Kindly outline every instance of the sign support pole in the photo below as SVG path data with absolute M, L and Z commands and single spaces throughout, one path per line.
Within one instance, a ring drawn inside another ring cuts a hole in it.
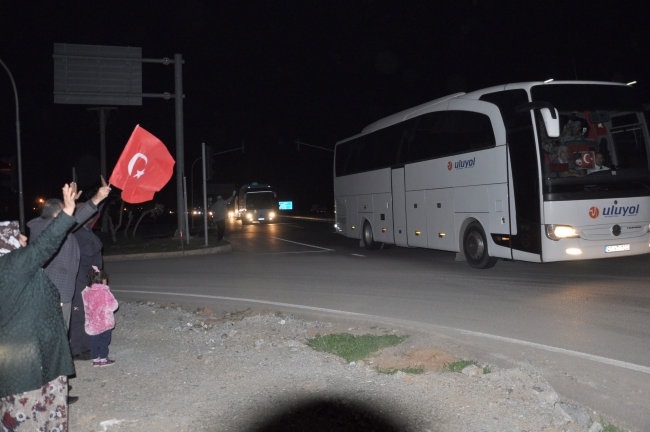
M 174 56 L 175 82 L 175 115 L 176 137 L 176 167 L 177 189 L 177 200 L 178 206 L 177 217 L 178 227 L 177 236 L 179 231 L 187 232 L 188 225 L 187 220 L 183 218 L 183 207 L 187 207 L 183 198 L 184 158 L 184 145 L 183 122 L 183 99 L 182 76 L 182 55 L 177 52 Z
M 105 180 L 107 178 L 106 158 L 106 143 L 105 134 L 107 121 L 111 110 L 117 110 L 117 107 L 101 107 L 97 108 L 88 108 L 88 111 L 98 111 L 100 124 L 100 173 Z M 102 214 L 102 221 L 101 232 L 108 232 L 108 219 Z

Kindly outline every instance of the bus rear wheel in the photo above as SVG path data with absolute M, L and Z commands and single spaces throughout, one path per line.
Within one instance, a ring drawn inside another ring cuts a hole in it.
M 365 248 L 369 250 L 376 250 L 381 247 L 381 243 L 375 242 L 373 234 L 372 227 L 368 221 L 365 221 L 363 226 L 362 237 Z
M 485 269 L 493 267 L 499 258 L 489 256 L 488 249 L 488 241 L 482 226 L 477 222 L 472 222 L 465 231 L 463 238 L 463 250 L 467 262 L 471 267 L 479 269 Z

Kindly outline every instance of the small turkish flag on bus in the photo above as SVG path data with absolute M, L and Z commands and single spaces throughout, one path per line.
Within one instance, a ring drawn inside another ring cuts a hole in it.
M 593 151 L 582 151 L 580 152 L 581 156 L 581 168 L 595 168 L 595 155 Z
M 137 125 L 126 145 L 109 179 L 110 184 L 122 189 L 122 199 L 126 202 L 134 204 L 152 200 L 155 192 L 160 191 L 170 179 L 173 173 L 174 160 L 164 144 L 156 137 L 141 127 Z

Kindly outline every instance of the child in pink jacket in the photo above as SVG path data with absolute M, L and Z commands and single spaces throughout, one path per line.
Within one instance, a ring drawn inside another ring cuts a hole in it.
M 110 366 L 116 362 L 108 358 L 108 346 L 111 340 L 111 334 L 115 324 L 113 312 L 118 308 L 118 304 L 107 285 L 107 276 L 105 272 L 93 266 L 88 273 L 89 286 L 82 291 L 82 295 L 85 311 L 85 331 L 90 337 L 90 343 L 91 355 L 93 359 L 93 366 L 97 367 Z

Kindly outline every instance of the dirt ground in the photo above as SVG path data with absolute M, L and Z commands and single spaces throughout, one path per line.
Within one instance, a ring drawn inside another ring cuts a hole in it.
M 470 374 L 443 371 L 443 365 L 456 361 L 459 357 L 434 343 L 431 335 L 376 325 L 351 326 L 343 322 L 305 321 L 278 310 L 251 310 L 218 314 L 208 308 L 189 311 L 172 304 L 126 303 L 116 312 L 116 323 L 109 356 L 117 361 L 111 367 L 95 368 L 90 361 L 75 361 L 77 376 L 71 380 L 72 394 L 81 397 L 69 410 L 71 431 L 297 431 L 452 431 L 472 432 L 503 431 L 594 432 L 601 415 L 580 404 L 565 400 L 556 393 L 540 373 L 529 365 L 513 363 L 504 369 L 475 359 L 481 368 Z M 407 337 L 405 341 L 364 360 L 349 363 L 334 355 L 313 350 L 305 344 L 310 337 L 332 333 L 371 334 L 394 334 Z M 425 368 L 422 374 L 398 372 L 389 376 L 377 369 Z M 492 373 L 480 373 L 487 365 Z

